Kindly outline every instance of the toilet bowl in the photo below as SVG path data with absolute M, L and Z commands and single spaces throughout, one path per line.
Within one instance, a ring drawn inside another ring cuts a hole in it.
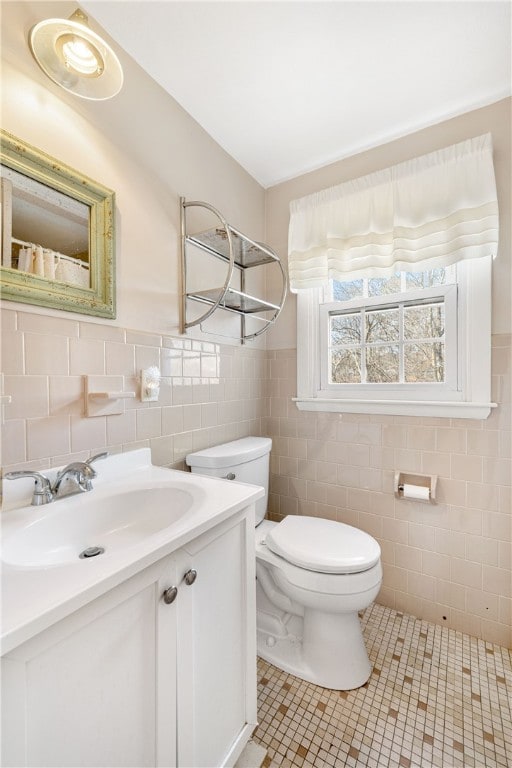
M 379 546 L 373 538 L 353 527 L 332 521 L 316 518 L 287 516 L 280 524 L 264 521 L 257 530 L 256 546 L 258 654 L 279 667 L 308 681 L 332 689 L 347 690 L 361 686 L 368 680 L 372 669 L 364 643 L 358 612 L 368 607 L 375 599 L 380 589 L 382 578 Z M 331 556 L 328 563 L 323 555 L 325 547 L 330 547 L 333 554 L 338 547 L 337 562 Z M 300 543 L 308 557 L 297 557 L 296 541 Z
M 264 519 L 267 500 L 267 496 L 256 507 L 255 551 L 256 557 L 257 647 L 258 655 L 283 670 L 312 683 L 332 689 L 347 690 L 361 686 L 368 680 L 372 669 L 365 646 L 358 613 L 368 607 L 377 596 L 382 582 L 382 571 L 379 545 L 371 536 L 351 526 L 320 518 L 290 515 L 278 524 Z M 192 471 L 264 486 L 268 495 L 268 470 L 271 439 L 250 437 L 190 454 L 186 460 Z

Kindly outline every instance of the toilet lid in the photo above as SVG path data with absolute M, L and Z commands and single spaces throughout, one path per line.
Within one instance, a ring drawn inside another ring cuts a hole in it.
M 255 437 L 248 437 L 201 450 L 187 455 L 186 462 L 190 467 L 212 468 L 216 469 L 246 463 L 265 455 L 269 454 L 272 446 L 272 440 L 269 438 Z
M 380 547 L 376 540 L 365 532 L 345 524 L 320 518 L 289 515 L 281 522 L 273 527 L 266 537 L 266 544 L 269 549 L 289 562 L 306 569 L 324 573 L 358 573 L 369 569 L 380 560 Z

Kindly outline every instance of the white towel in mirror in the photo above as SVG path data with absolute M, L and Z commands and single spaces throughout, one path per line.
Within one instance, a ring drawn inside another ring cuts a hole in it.
M 68 267 L 69 263 L 66 259 L 62 258 L 58 254 L 57 258 L 56 263 L 55 275 L 56 279 L 62 282 L 69 282 L 69 269 Z
M 52 250 L 48 249 L 44 249 L 44 256 L 43 254 L 44 262 L 44 277 L 48 279 L 55 280 L 55 254 Z
M 44 277 L 44 259 L 43 250 L 42 246 L 37 245 L 35 248 L 35 252 L 33 266 L 33 273 L 39 276 Z
M 18 270 L 30 273 L 32 270 L 32 247 L 26 247 L 24 248 L 20 248 L 18 255 Z

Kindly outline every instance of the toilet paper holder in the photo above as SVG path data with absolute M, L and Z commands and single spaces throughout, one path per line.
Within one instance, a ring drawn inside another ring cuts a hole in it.
M 396 498 L 423 502 L 436 503 L 436 497 L 437 475 L 430 475 L 416 474 L 401 472 L 396 472 L 394 476 L 394 492 Z

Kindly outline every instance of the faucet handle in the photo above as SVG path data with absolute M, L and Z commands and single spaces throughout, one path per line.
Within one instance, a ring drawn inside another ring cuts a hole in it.
M 109 453 L 106 451 L 97 454 L 91 457 L 85 461 L 85 464 L 90 470 L 93 474 L 87 475 L 85 479 L 85 489 L 89 491 L 92 490 L 91 478 L 96 477 L 97 473 L 91 465 L 95 461 L 108 457 Z
M 85 462 L 72 462 L 65 467 L 58 473 L 57 477 L 57 481 L 64 478 L 67 474 L 82 475 L 89 478 L 94 478 L 96 475 L 95 469 Z
M 45 504 L 51 502 L 53 498 L 50 481 L 47 477 L 36 471 L 26 470 L 20 470 L 3 474 L 5 479 L 17 479 L 27 477 L 33 477 L 35 481 L 34 490 L 31 504 L 36 506 Z
M 98 460 L 103 459 L 109 456 L 108 450 L 97 454 L 87 459 L 85 463 L 88 465 L 92 464 L 94 461 Z

